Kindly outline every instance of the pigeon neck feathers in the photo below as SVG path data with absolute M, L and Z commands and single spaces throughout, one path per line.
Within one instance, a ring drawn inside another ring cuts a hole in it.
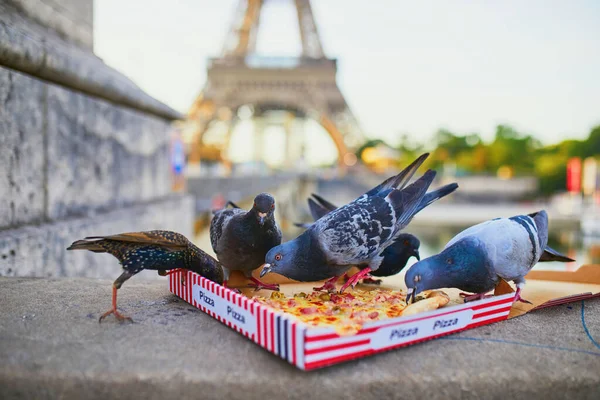
M 483 293 L 493 289 L 498 281 L 498 277 L 487 255 L 485 245 L 476 238 L 468 237 L 458 241 L 440 253 L 419 262 L 409 269 L 405 277 L 406 287 L 413 287 L 419 292 L 425 290 L 456 287 L 462 290 L 477 293 Z
M 273 248 L 269 251 L 266 257 L 266 262 L 271 265 L 271 271 L 278 273 L 292 279 L 299 281 L 315 281 L 329 278 L 335 275 L 327 266 L 327 258 L 320 245 L 315 233 L 312 229 L 308 229 L 296 238 Z

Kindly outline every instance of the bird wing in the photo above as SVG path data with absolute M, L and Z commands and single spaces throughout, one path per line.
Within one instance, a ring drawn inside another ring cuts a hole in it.
M 485 244 L 489 258 L 497 274 L 502 278 L 508 281 L 521 278 L 535 265 L 541 255 L 537 229 L 531 217 L 521 215 L 509 218 L 499 218 L 481 223 L 464 230 L 448 242 L 446 248 L 466 237 L 475 237 Z
M 228 208 L 217 211 L 214 215 L 210 225 L 210 239 L 213 250 L 216 254 L 218 251 L 218 245 L 226 226 L 230 221 L 233 216 L 240 214 L 244 214 L 246 212 L 239 208 Z
M 370 196 L 376 195 L 384 192 L 388 192 L 392 189 L 403 189 L 408 183 L 417 170 L 423 163 L 429 155 L 429 153 L 424 153 L 398 174 L 387 179 L 377 186 L 365 193 L 365 195 Z
M 319 219 L 325 215 L 330 211 L 318 204 L 317 203 L 316 201 L 311 198 L 310 198 L 306 201 L 308 201 L 309 207 L 313 220 L 315 221 Z
M 326 215 L 313 224 L 311 228 L 316 235 L 330 263 L 338 265 L 349 265 L 361 263 L 376 255 L 380 250 L 380 244 L 388 240 L 394 232 L 393 208 L 383 197 L 373 196 L 371 197 L 363 197 L 353 202 L 341 207 Z
M 535 228 L 539 244 L 542 249 L 546 247 L 548 242 L 548 218 L 547 214 L 545 210 L 541 210 L 523 217 L 529 219 L 532 221 Z
M 312 193 L 313 198 L 317 201 L 320 206 L 328 212 L 332 211 L 338 208 L 337 206 L 328 201 L 318 194 Z
M 174 232 L 166 231 L 147 231 L 143 232 L 136 232 L 124 233 L 107 236 L 102 236 L 86 237 L 85 240 L 101 239 L 127 243 L 132 244 L 136 244 L 142 246 L 152 245 L 161 247 L 169 251 L 180 251 L 186 249 L 189 243 L 187 239 L 184 236 Z

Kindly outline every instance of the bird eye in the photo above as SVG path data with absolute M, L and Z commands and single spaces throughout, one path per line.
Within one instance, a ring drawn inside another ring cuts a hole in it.
M 447 258 L 446 261 L 447 264 L 451 265 L 453 261 L 452 258 Z
M 276 262 L 277 261 L 280 261 L 282 258 L 281 254 L 277 254 L 275 257 Z
M 274 209 L 275 205 L 273 204 L 272 203 L 271 209 Z
M 253 207 L 257 207 L 256 202 L 254 202 Z
M 405 240 L 404 243 L 405 246 L 408 246 L 409 243 L 408 240 Z

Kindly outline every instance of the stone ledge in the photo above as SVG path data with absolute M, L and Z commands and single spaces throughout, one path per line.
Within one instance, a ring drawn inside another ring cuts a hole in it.
M 77 251 L 68 252 L 64 250 L 74 241 L 87 236 L 156 229 L 174 230 L 183 234 L 191 239 L 193 218 L 193 197 L 174 195 L 150 203 L 140 204 L 105 213 L 91 214 L 87 217 L 63 220 L 58 222 L 0 231 L 0 276 L 54 277 L 59 276 L 79 276 L 99 278 L 116 278 L 120 270 L 118 262 L 111 255 Z
M 374 399 L 404 398 L 443 399 L 544 399 L 563 398 L 596 399 L 600 385 L 600 352 L 585 334 L 581 321 L 581 302 L 539 311 L 513 320 L 479 328 L 436 340 L 312 372 L 303 372 L 258 347 L 247 339 L 169 293 L 166 280 L 146 282 L 136 276 L 126 283 L 119 292 L 120 309 L 134 318 L 135 324 L 118 324 L 111 318 L 98 325 L 97 316 L 110 307 L 111 280 L 0 278 L 0 291 L 3 295 L 0 327 L 0 395 L 3 399 L 16 398 L 109 399 L 113 398 L 152 399 L 309 399 L 313 398 Z M 591 334 L 597 341 L 600 336 L 600 300 L 585 301 L 586 324 Z
M 40 23 L 53 29 L 63 36 L 91 50 L 93 45 L 93 0 L 8 0 L 13 5 Z
M 167 120 L 183 119 L 181 114 L 148 95 L 130 80 L 120 73 L 104 64 L 102 60 L 89 51 L 63 39 L 52 30 L 24 17 L 17 9 L 7 3 L 0 3 L 0 64 L 5 66 L 66 87 L 125 106 L 158 116 Z

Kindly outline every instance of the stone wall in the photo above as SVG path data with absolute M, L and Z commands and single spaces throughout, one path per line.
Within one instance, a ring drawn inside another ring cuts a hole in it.
M 128 79 L 106 65 L 92 53 L 92 1 L 26 0 L 12 0 L 0 3 L 0 275 L 23 276 L 80 276 L 113 277 L 119 267 L 105 256 L 64 251 L 71 242 L 84 236 L 153 229 L 171 229 L 190 236 L 193 224 L 193 202 L 190 197 L 172 194 L 169 166 L 169 133 L 171 121 L 181 116 L 143 92 Z

